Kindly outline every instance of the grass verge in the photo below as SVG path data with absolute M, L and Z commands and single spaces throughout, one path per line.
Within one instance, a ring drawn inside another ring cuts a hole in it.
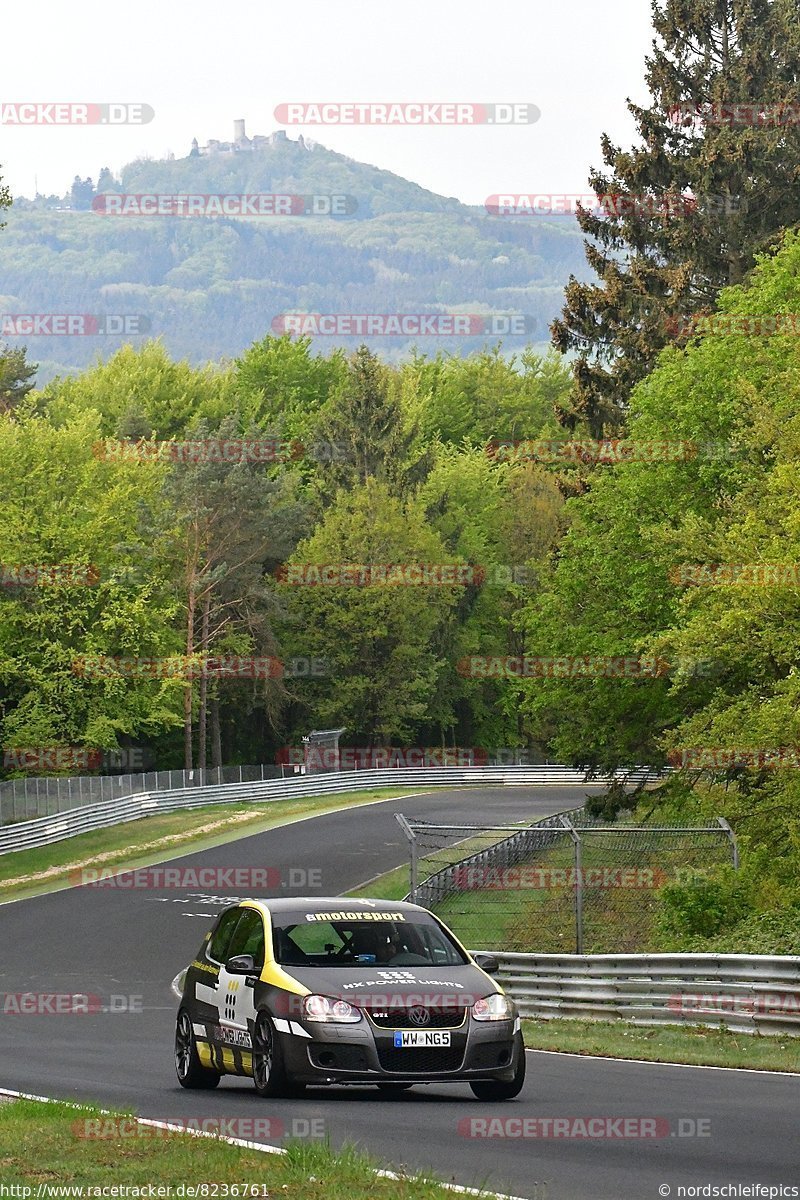
M 233 803 L 152 816 L 76 836 L 45 847 L 0 855 L 0 900 L 24 898 L 70 885 L 72 873 L 86 867 L 97 868 L 134 869 L 165 861 L 178 855 L 209 848 L 306 817 L 318 815 L 340 808 L 408 795 L 413 789 L 386 788 L 373 790 L 259 803 Z
M 63 1104 L 19 1100 L 0 1105 L 0 1179 L 7 1184 L 30 1188 L 29 1196 L 35 1196 L 40 1185 L 45 1197 L 48 1185 L 139 1187 L 187 1185 L 182 1195 L 189 1196 L 188 1185 L 212 1185 L 197 1196 L 282 1197 L 286 1200 L 444 1200 L 453 1196 L 440 1182 L 420 1174 L 393 1180 L 376 1175 L 373 1160 L 350 1146 L 335 1154 L 326 1143 L 308 1141 L 289 1144 L 284 1156 L 235 1147 L 219 1140 L 182 1134 L 171 1135 L 144 1125 L 131 1135 L 128 1122 L 122 1124 L 130 1136 L 87 1139 L 76 1132 L 87 1120 L 100 1119 L 104 1127 L 114 1126 L 113 1119 L 95 1110 Z M 224 1184 L 231 1185 L 230 1190 L 212 1188 Z
M 636 1059 L 643 1061 L 795 1072 L 800 1073 L 800 1038 L 744 1034 L 703 1026 L 634 1026 L 621 1023 L 554 1019 L 545 1021 L 523 1020 L 525 1043 L 531 1049 L 563 1051 L 579 1054 Z

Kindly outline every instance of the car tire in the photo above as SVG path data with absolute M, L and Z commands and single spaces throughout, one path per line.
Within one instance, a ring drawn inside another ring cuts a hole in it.
M 288 1079 L 278 1039 L 273 1022 L 267 1013 L 262 1011 L 257 1016 L 253 1032 L 252 1056 L 254 1085 L 258 1094 L 265 1098 L 284 1096 L 291 1094 L 295 1087 Z
M 192 1089 L 212 1089 L 217 1087 L 220 1081 L 221 1074 L 213 1069 L 204 1067 L 201 1063 L 198 1054 L 191 1020 L 186 1009 L 181 1009 L 178 1014 L 175 1039 L 175 1062 L 178 1081 L 183 1088 Z
M 509 1081 L 495 1080 L 477 1081 L 470 1084 L 471 1090 L 478 1099 L 486 1101 L 506 1101 L 514 1098 L 521 1092 L 524 1085 L 526 1072 L 526 1063 L 524 1041 L 520 1032 L 515 1040 L 517 1060 L 513 1078 Z
M 378 1083 L 378 1089 L 389 1094 L 398 1094 L 407 1090 L 413 1087 L 412 1082 L 398 1082 L 387 1081 Z

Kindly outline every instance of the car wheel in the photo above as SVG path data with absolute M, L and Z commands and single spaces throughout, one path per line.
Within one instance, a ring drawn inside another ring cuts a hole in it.
M 526 1070 L 525 1050 L 522 1035 L 518 1034 L 516 1040 L 517 1062 L 513 1078 L 509 1081 L 496 1080 L 476 1081 L 470 1085 L 474 1094 L 478 1099 L 488 1101 L 505 1101 L 515 1098 L 521 1091 L 524 1085 Z
M 199 1059 L 192 1024 L 188 1013 L 182 1009 L 178 1015 L 175 1039 L 175 1064 L 179 1083 L 182 1087 L 190 1089 L 212 1089 L 217 1087 L 221 1077 L 220 1073 L 210 1068 L 203 1067 Z
M 397 1094 L 405 1091 L 414 1086 L 409 1082 L 395 1082 L 387 1081 L 378 1083 L 378 1089 L 389 1094 Z
M 279 1043 L 272 1020 L 267 1013 L 263 1012 L 258 1014 L 254 1028 L 252 1054 L 254 1086 L 259 1095 L 266 1098 L 285 1095 L 291 1090 L 283 1062 Z

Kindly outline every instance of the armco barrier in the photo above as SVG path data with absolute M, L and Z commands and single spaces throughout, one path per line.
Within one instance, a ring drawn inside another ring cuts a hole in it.
M 411 768 L 379 770 L 364 770 L 299 776 L 292 779 L 147 792 L 73 809 L 54 815 L 0 827 L 0 853 L 44 846 L 86 832 L 161 813 L 235 802 L 265 802 L 388 787 L 428 788 L 434 786 L 503 785 L 581 785 L 587 783 L 584 772 L 563 766 L 526 767 Z M 607 781 L 599 779 L 588 783 L 602 784 Z
M 626 1021 L 641 1025 L 680 1024 L 724 1026 L 736 1032 L 800 1036 L 800 957 L 695 954 L 540 955 L 491 951 L 500 962 L 499 982 L 515 1000 L 523 1016 L 541 1019 L 564 1018 Z

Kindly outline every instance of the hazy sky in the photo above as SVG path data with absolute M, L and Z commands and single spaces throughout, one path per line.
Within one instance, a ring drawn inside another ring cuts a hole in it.
M 536 124 L 511 127 L 291 127 L 290 138 L 301 132 L 342 153 L 393 171 L 439 193 L 477 204 L 498 192 L 584 193 L 589 165 L 600 163 L 599 136 L 603 130 L 625 145 L 634 137 L 625 97 L 644 101 L 643 64 L 652 39 L 649 0 L 561 0 L 554 2 L 511 0 L 504 7 L 468 0 L 408 0 L 399 7 L 384 0 L 307 0 L 288 4 L 211 2 L 141 4 L 128 9 L 93 0 L 74 5 L 39 0 L 5 7 L 2 22 L 4 64 L 0 102 L 143 102 L 155 108 L 155 120 L 141 127 L 0 127 L 0 172 L 15 194 L 33 195 L 35 178 L 41 192 L 64 193 L 76 173 L 96 179 L 101 165 L 116 170 L 134 157 L 188 154 L 192 137 L 230 139 L 234 118 L 246 118 L 248 133 L 269 133 L 280 126 L 272 113 L 279 103 L 289 101 L 419 101 L 530 102 L 543 112 Z

